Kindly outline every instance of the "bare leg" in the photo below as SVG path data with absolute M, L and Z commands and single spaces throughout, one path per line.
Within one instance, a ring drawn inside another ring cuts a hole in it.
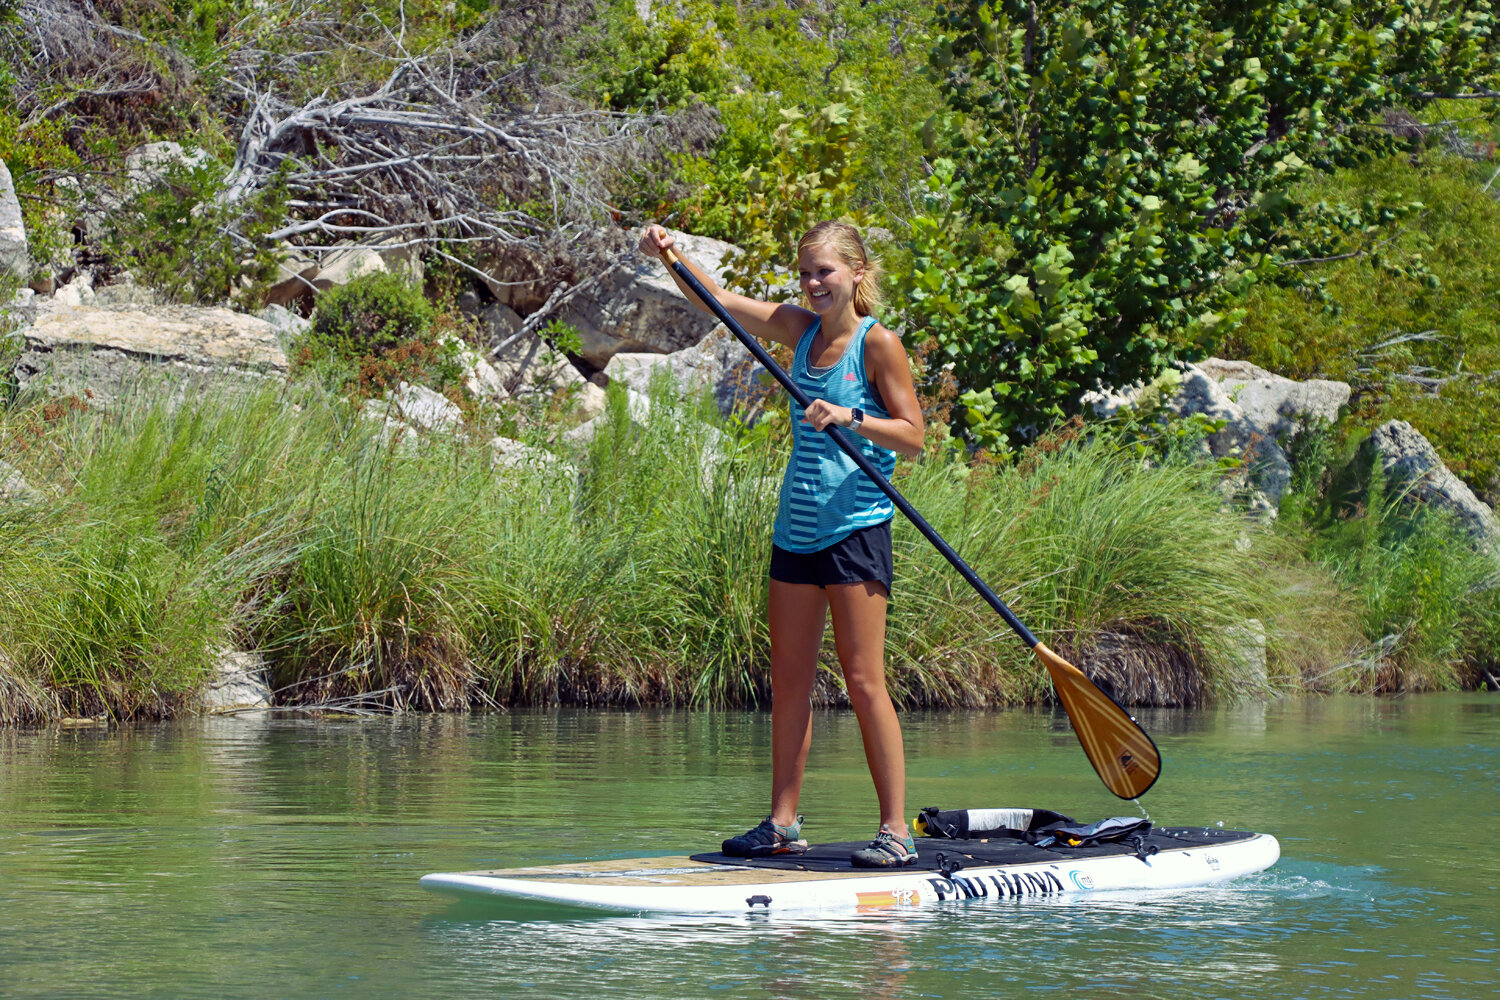
M 887 593 L 880 583 L 868 582 L 828 586 L 828 600 L 832 615 L 836 646 L 850 700 L 860 725 L 867 761 L 877 794 L 882 824 L 900 837 L 909 835 L 904 814 L 904 749 L 899 720 L 885 686 L 884 657 Z
M 776 824 L 787 826 L 795 823 L 803 777 L 811 740 L 811 692 L 815 676 L 817 657 L 826 625 L 828 598 L 825 590 L 813 585 L 788 583 L 770 580 L 769 621 L 771 641 L 773 794 L 771 817 Z

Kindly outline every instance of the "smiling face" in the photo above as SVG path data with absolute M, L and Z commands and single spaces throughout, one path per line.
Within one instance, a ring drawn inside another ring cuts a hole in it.
M 798 256 L 800 286 L 805 298 L 815 312 L 824 315 L 852 307 L 854 291 L 863 275 L 863 269 L 852 268 L 831 246 L 820 244 L 802 248 Z

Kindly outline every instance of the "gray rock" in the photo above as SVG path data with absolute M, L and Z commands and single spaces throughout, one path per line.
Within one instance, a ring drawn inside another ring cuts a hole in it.
M 230 649 L 226 647 L 217 651 L 211 680 L 200 696 L 200 708 L 209 713 L 270 707 L 273 694 L 267 682 L 267 663 L 258 653 Z
M 722 412 L 728 413 L 758 389 L 765 370 L 753 358 L 745 347 L 720 324 L 698 343 L 670 354 L 623 352 L 613 355 L 605 371 L 611 380 L 619 379 L 636 392 L 647 392 L 658 370 L 669 372 L 680 389 L 688 391 L 711 390 Z
M 26 233 L 20 206 L 14 188 L 12 177 L 5 163 L 0 160 L 0 274 L 7 273 L 24 282 L 31 277 L 31 264 Z
M 415 448 L 421 441 L 417 431 L 403 421 L 393 401 L 370 399 L 365 402 L 361 415 L 363 419 L 380 425 L 375 439 L 383 447 L 398 447 L 404 450 Z
M 570 391 L 576 395 L 580 415 L 586 419 L 601 413 L 606 402 L 603 389 L 587 380 L 564 355 L 554 350 L 537 335 L 529 333 L 508 342 L 491 361 L 505 390 L 512 398 L 523 400 L 530 398 L 549 397 L 561 391 Z
M 1331 420 L 1348 397 L 1348 385 L 1325 381 L 1304 392 L 1297 386 L 1311 384 L 1282 379 L 1247 363 L 1216 361 L 1207 367 L 1190 365 L 1177 374 L 1171 372 L 1147 386 L 1084 394 L 1083 401 L 1099 416 L 1110 417 L 1160 401 L 1164 408 L 1179 416 L 1198 414 L 1225 423 L 1223 428 L 1205 438 L 1205 452 L 1217 458 L 1231 457 L 1245 461 L 1249 476 L 1244 482 L 1228 484 L 1233 488 L 1249 488 L 1251 512 L 1273 518 L 1290 481 L 1291 467 L 1277 437 L 1292 434 L 1305 413 Z M 1253 401 L 1251 412 L 1240 405 L 1234 394 L 1248 391 Z M 1159 399 L 1162 392 L 1171 393 L 1164 401 Z
M 626 258 L 597 281 L 582 289 L 567 304 L 560 317 L 578 329 L 583 343 L 581 356 L 600 369 L 605 368 L 613 354 L 624 352 L 671 353 L 698 343 L 718 324 L 712 315 L 690 305 L 661 262 L 638 254 Z M 694 263 L 721 282 L 726 260 L 738 250 L 729 243 L 674 231 L 678 246 Z
M 90 275 L 90 284 L 92 305 L 99 308 L 111 308 L 128 307 L 153 308 L 167 304 L 166 300 L 154 289 L 138 284 L 130 272 L 123 271 L 113 277 L 108 284 L 101 285 Z
M 403 419 L 415 427 L 430 431 L 457 429 L 463 421 L 462 412 L 456 404 L 440 394 L 423 386 L 401 382 L 390 398 Z
M 483 327 L 486 343 L 496 345 L 520 329 L 524 324 L 523 318 L 513 309 L 503 303 L 496 302 L 486 307 L 478 314 Z
M 1378 462 L 1389 486 L 1423 503 L 1450 512 L 1480 550 L 1490 552 L 1500 558 L 1500 521 L 1490 507 L 1472 493 L 1469 487 L 1446 467 L 1425 437 L 1407 422 L 1392 420 L 1378 427 L 1361 447 L 1367 457 Z
M 225 309 L 180 306 L 145 309 L 137 307 L 104 308 L 58 306 L 51 302 L 37 311 L 34 322 L 24 330 L 24 348 L 14 374 L 23 389 L 39 381 L 53 394 L 72 394 L 91 399 L 95 405 L 110 406 L 133 376 L 148 372 L 184 375 L 196 382 L 258 380 L 284 377 L 288 362 L 272 326 L 263 320 Z
M 272 304 L 264 307 L 257 315 L 272 327 L 284 347 L 292 341 L 306 333 L 312 324 L 310 320 L 295 313 L 283 306 Z
M 582 446 L 592 441 L 607 420 L 609 414 L 600 412 L 578 426 L 564 433 L 563 438 L 572 444 Z M 627 388 L 627 398 L 626 403 L 629 420 L 638 426 L 643 426 L 649 421 L 652 410 L 651 400 L 642 393 Z
M 1264 623 L 1257 619 L 1247 619 L 1244 624 L 1225 628 L 1223 636 L 1226 655 L 1239 667 L 1243 683 L 1239 686 L 1243 695 L 1264 696 L 1270 692 L 1267 670 L 1267 652 L 1266 629 Z
M 492 453 L 492 468 L 497 471 L 537 471 L 575 477 L 579 474 L 575 468 L 558 456 L 547 450 L 534 447 L 518 441 L 497 436 L 488 442 Z
M 210 159 L 208 152 L 201 149 L 188 154 L 178 142 L 162 141 L 140 145 L 126 155 L 125 166 L 129 188 L 132 192 L 147 189 L 164 178 L 171 168 L 179 165 L 192 170 L 209 163 Z
M 41 494 L 30 486 L 19 471 L 4 461 L 0 461 L 0 505 L 11 503 L 32 504 L 40 502 L 43 498 Z
M 1276 375 L 1247 362 L 1208 358 L 1193 366 L 1221 384 L 1258 432 L 1279 442 L 1288 440 L 1310 422 L 1333 424 L 1350 398 L 1352 388 L 1345 382 L 1316 379 L 1299 382 Z
M 457 362 L 462 371 L 461 379 L 467 393 L 473 398 L 481 402 L 492 402 L 509 396 L 504 381 L 498 371 L 461 339 L 450 334 L 443 337 L 440 341 L 454 351 Z

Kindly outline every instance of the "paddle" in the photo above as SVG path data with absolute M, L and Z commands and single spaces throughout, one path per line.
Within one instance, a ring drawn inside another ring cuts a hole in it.
M 1119 704 L 1090 681 L 1085 674 L 1039 641 L 990 588 L 865 457 L 840 426 L 828 426 L 827 431 L 856 464 L 1035 653 L 1047 669 L 1055 689 L 1087 757 L 1109 791 L 1123 799 L 1134 799 L 1145 793 L 1160 775 L 1160 754 L 1149 736 Z M 662 251 L 663 260 L 804 409 L 813 402 L 700 282 L 670 248 Z

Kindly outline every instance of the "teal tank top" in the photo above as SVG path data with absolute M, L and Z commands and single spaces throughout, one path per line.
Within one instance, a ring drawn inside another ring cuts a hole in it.
M 774 545 L 790 552 L 808 553 L 831 546 L 855 531 L 890 520 L 895 514 L 892 502 L 835 442 L 830 433 L 817 431 L 802 421 L 805 410 L 793 400 L 791 410 L 794 445 L 782 485 L 773 538 Z M 823 399 L 840 406 L 862 408 L 867 416 L 890 417 L 867 381 L 864 360 L 866 334 L 876 321 L 868 316 L 856 331 L 839 360 L 829 368 L 812 370 L 808 355 L 821 321 L 816 319 L 798 340 L 790 375 L 810 399 Z M 889 480 L 895 464 L 895 453 L 854 432 L 847 432 L 869 461 Z

